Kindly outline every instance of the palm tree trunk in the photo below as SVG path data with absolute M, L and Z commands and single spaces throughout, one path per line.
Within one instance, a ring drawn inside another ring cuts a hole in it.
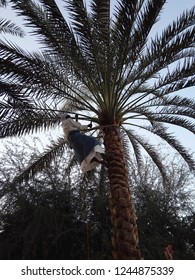
M 104 128 L 104 141 L 106 152 L 106 157 L 108 164 L 108 176 L 110 183 L 109 208 L 110 206 L 112 229 L 113 230 L 112 243 L 113 249 L 112 254 L 114 259 L 141 259 L 141 255 L 140 250 L 138 244 L 138 231 L 136 221 L 136 216 L 134 207 L 129 187 L 128 176 L 127 170 L 125 164 L 123 145 L 120 136 L 120 131 L 118 127 L 113 126 Z

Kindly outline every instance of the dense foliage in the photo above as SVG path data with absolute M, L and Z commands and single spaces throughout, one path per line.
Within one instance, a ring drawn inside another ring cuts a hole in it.
M 9 182 L 17 171 L 24 168 L 25 158 L 32 148 L 23 143 L 24 150 L 16 146 L 9 146 L 1 160 L 0 171 L 1 175 L 0 182 L 1 205 L 0 214 L 0 259 L 111 259 L 111 229 L 109 213 L 107 206 L 107 188 L 105 184 L 106 177 L 100 177 L 99 173 L 91 174 L 84 179 L 89 181 L 88 185 L 77 183 L 81 175 L 76 169 L 73 179 L 74 184 L 68 180 L 64 171 L 65 158 L 55 161 L 52 167 L 47 169 L 32 181 L 10 187 Z M 140 175 L 137 171 L 135 164 L 131 164 L 130 178 L 133 187 L 140 237 L 140 242 L 145 259 L 164 259 L 164 248 L 170 243 L 174 249 L 174 259 L 195 259 L 195 247 L 194 236 L 195 214 L 193 210 L 193 194 L 191 188 L 193 178 L 183 163 L 178 166 L 177 161 L 171 165 L 166 164 L 171 179 L 168 187 L 163 186 L 161 176 L 151 162 L 147 161 Z

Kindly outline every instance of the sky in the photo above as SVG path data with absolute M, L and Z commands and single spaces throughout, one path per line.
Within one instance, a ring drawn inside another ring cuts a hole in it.
M 164 27 L 165 27 L 175 19 L 186 9 L 190 9 L 195 4 L 195 0 L 168 0 L 164 7 L 164 10 L 162 11 L 160 20 L 157 23 L 152 31 L 152 36 L 162 31 Z M 195 138 L 193 134 L 181 128 L 177 128 L 172 126 L 171 130 L 176 134 L 178 138 L 186 147 L 195 152 Z M 23 48 L 29 51 L 33 50 L 37 48 L 37 45 L 33 37 L 31 36 L 24 39 L 19 39 L 15 37 L 0 34 L 0 39 L 5 38 L 10 39 L 15 42 Z M 5 9 L 0 8 L 0 18 L 4 18 L 11 19 L 15 24 L 21 25 L 21 20 L 9 7 Z M 188 89 L 179 92 L 180 95 L 195 99 L 195 87 Z M 64 4 L 62 0 L 56 0 L 56 3 L 59 4 L 60 8 L 63 8 Z M 114 0 L 111 3 L 112 11 L 117 1 Z M 7 141 L 5 140 L 0 140 L 0 149 L 2 150 L 1 142 Z M 42 142 L 46 141 L 46 137 L 42 136 Z

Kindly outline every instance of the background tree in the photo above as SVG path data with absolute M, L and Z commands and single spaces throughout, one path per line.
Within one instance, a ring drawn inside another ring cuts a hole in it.
M 163 249 L 170 244 L 174 250 L 173 259 L 194 259 L 194 251 L 193 247 L 194 242 L 192 237 L 194 228 L 192 231 L 193 224 L 194 206 L 194 192 L 193 188 L 194 184 L 194 175 L 188 170 L 186 165 L 183 161 L 179 161 L 177 156 L 174 157 L 166 154 L 160 149 L 163 153 L 164 161 L 163 161 L 170 179 L 169 184 L 164 185 L 159 173 L 150 160 L 146 160 L 144 167 L 138 175 L 136 168 L 131 173 L 131 177 L 135 198 L 135 203 L 138 220 L 138 225 L 141 245 L 145 259 L 163 259 L 165 258 Z M 192 221 L 188 223 L 189 219 Z
M 25 25 L 32 28 L 32 35 L 37 36 L 43 48 L 41 52 L 29 53 L 11 43 L 0 41 L 0 67 L 1 83 L 0 88 L 3 99 L 0 104 L 0 138 L 21 135 L 46 128 L 50 129 L 59 124 L 60 114 L 53 110 L 59 109 L 66 112 L 76 112 L 80 114 L 80 119 L 94 122 L 98 137 L 103 138 L 108 162 L 109 196 L 109 203 L 112 226 L 112 237 L 113 255 L 114 259 L 140 259 L 141 255 L 138 243 L 138 233 L 134 208 L 128 177 L 127 166 L 127 161 L 130 157 L 129 148 L 133 150 L 140 170 L 142 161 L 141 156 L 143 149 L 147 152 L 158 167 L 166 183 L 166 174 L 159 155 L 154 146 L 142 135 L 141 131 L 148 135 L 155 135 L 163 140 L 176 150 L 188 164 L 190 168 L 194 169 L 194 162 L 191 156 L 185 148 L 168 129 L 170 124 L 182 127 L 193 133 L 195 132 L 193 120 L 195 103 L 192 99 L 180 97 L 176 92 L 194 85 L 194 37 L 195 33 L 194 20 L 194 7 L 190 10 L 185 12 L 154 38 L 150 36 L 151 30 L 157 21 L 166 1 L 132 0 L 118 1 L 111 19 L 110 14 L 110 0 L 101 1 L 95 0 L 91 1 L 88 9 L 82 0 L 68 0 L 66 8 L 70 14 L 68 22 L 54 0 L 29 1 L 19 0 L 11 2 L 18 16 L 23 16 Z M 63 138 L 59 139 L 16 178 L 12 184 L 21 182 L 49 166 L 56 156 L 61 156 L 67 143 Z
M 32 161 L 37 155 L 37 146 L 34 147 L 25 142 L 19 145 L 6 145 L 5 153 L 1 156 L 0 167 L 0 259 L 107 259 L 111 259 L 111 233 L 110 220 L 106 201 L 107 199 L 107 192 L 103 183 L 103 179 L 101 176 L 101 184 L 96 177 L 91 178 L 92 183 L 94 178 L 95 185 L 88 189 L 76 183 L 80 176 L 79 172 L 75 172 L 72 183 L 69 177 L 67 177 L 67 171 L 64 171 L 64 159 L 56 158 L 50 168 L 46 168 L 40 175 L 29 181 L 14 185 L 11 188 L 9 183 L 17 172 L 24 169 L 27 158 L 31 155 Z

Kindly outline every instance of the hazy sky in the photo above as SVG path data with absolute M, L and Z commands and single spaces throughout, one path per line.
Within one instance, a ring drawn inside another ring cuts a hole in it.
M 192 8 L 195 4 L 195 0 L 168 0 L 164 7 L 164 9 L 162 12 L 161 17 L 158 23 L 157 23 L 152 31 L 153 36 L 154 35 L 159 32 L 170 23 L 175 19 L 186 9 Z M 172 126 L 171 130 L 175 132 L 178 137 L 183 143 L 187 147 L 195 151 L 195 138 L 192 134 L 181 128 L 177 128 Z M 18 39 L 15 37 L 6 36 L 0 33 L 0 39 L 3 37 L 8 38 L 20 45 L 25 49 L 29 51 L 36 48 L 36 44 L 31 36 L 24 39 Z M 6 9 L 0 8 L 0 18 L 8 18 L 17 24 L 21 24 L 21 18 L 17 17 L 15 13 L 8 8 Z M 195 94 L 195 87 L 188 89 L 179 92 L 179 94 L 187 97 L 194 98 Z M 57 0 L 56 3 L 60 4 L 60 8 L 64 6 L 64 3 L 60 0 Z M 116 2 L 115 0 L 111 1 L 112 5 L 112 10 Z

